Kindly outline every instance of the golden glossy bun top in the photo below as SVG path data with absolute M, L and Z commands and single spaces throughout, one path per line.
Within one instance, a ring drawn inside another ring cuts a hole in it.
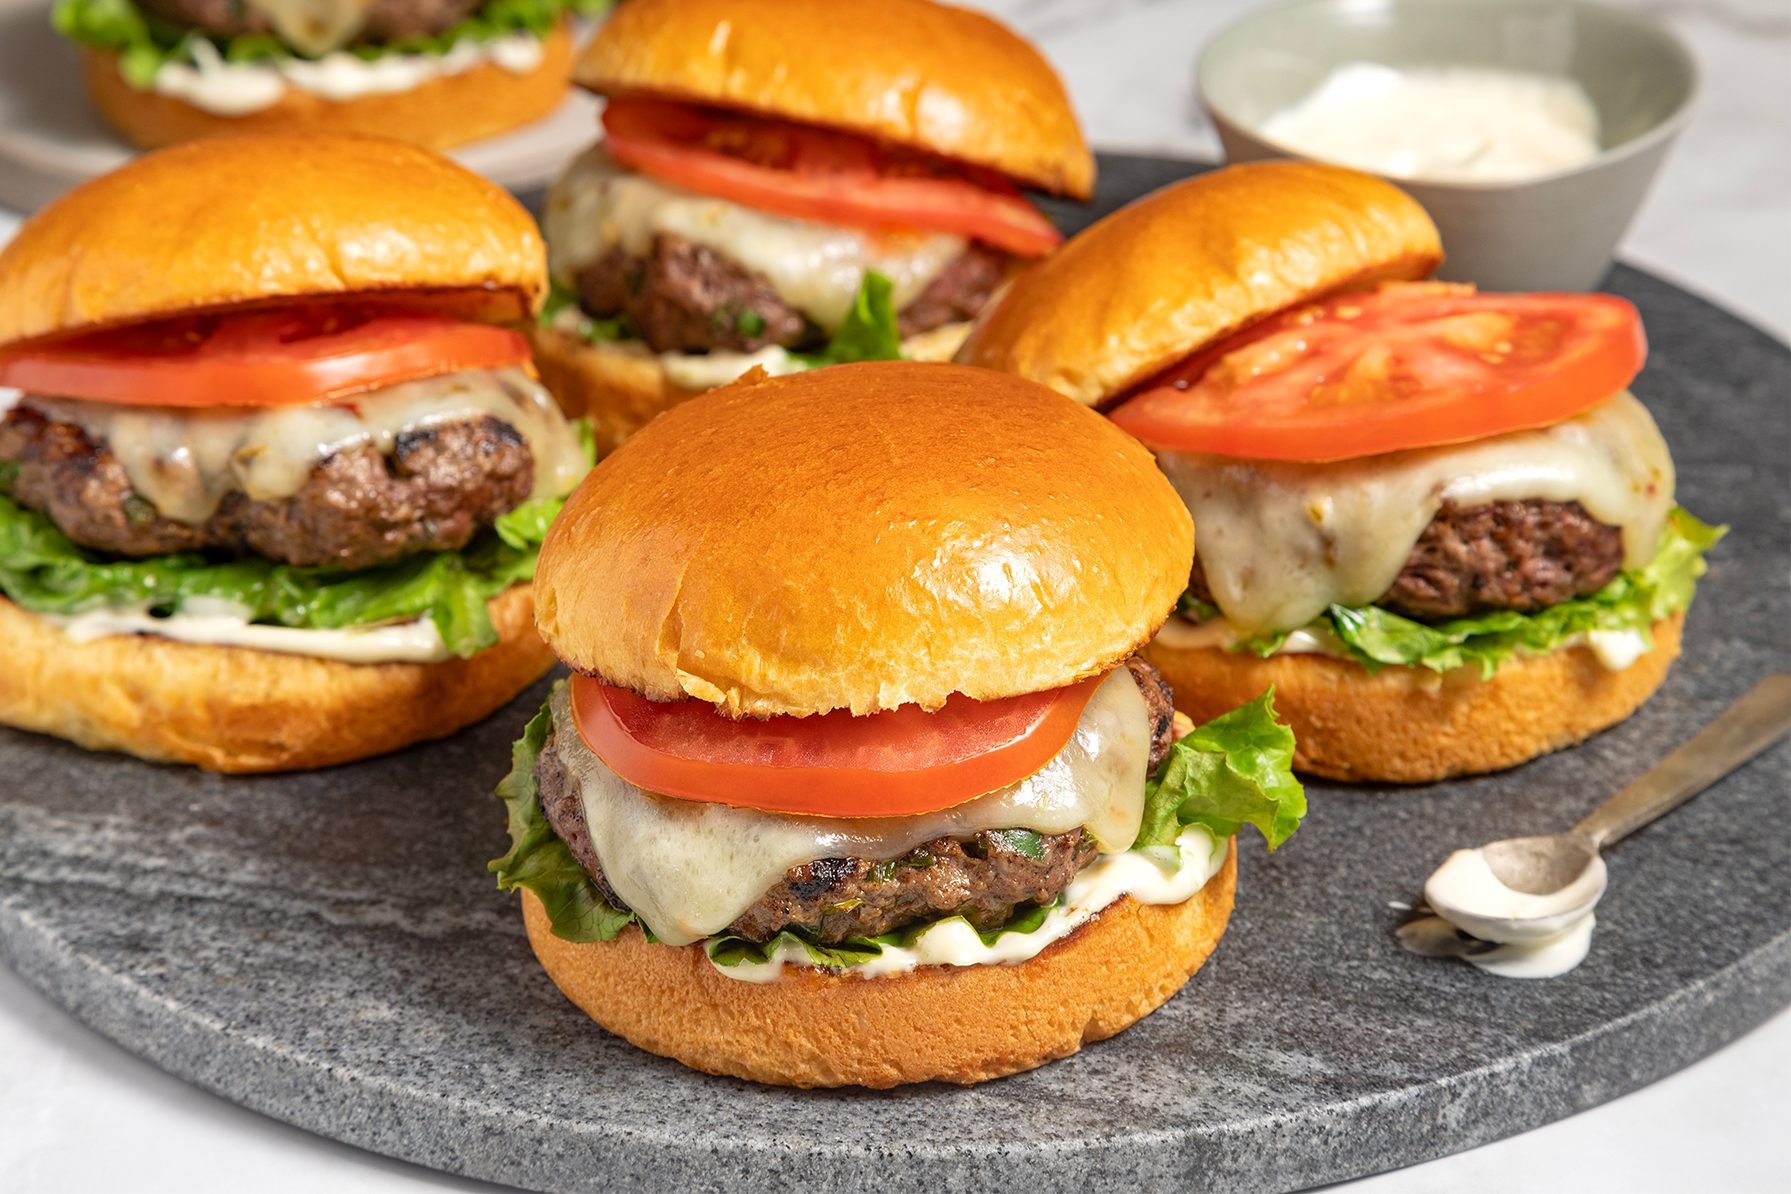
M 1194 545 L 1191 518 L 1144 448 L 1093 413 L 1021 379 L 953 365 L 885 362 L 837 366 L 777 379 L 757 374 L 677 406 L 636 433 L 586 478 L 545 540 L 536 580 L 537 622 L 545 638 L 569 665 L 659 700 L 699 697 L 734 715 L 812 714 L 842 707 L 862 714 L 910 703 L 937 709 L 954 691 L 985 700 L 1057 687 L 1110 668 L 1151 638 L 1186 585 Z
M 477 319 L 519 320 L 538 307 L 545 290 L 545 250 L 535 222 L 515 200 L 494 184 L 422 148 L 381 139 L 323 134 L 236 135 L 190 142 L 141 157 L 60 197 L 28 220 L 0 255 L 0 344 L 46 335 L 232 305 L 319 296 L 372 296 L 445 308 Z
M 1423 208 L 1395 186 L 1365 174 L 1324 164 L 1277 161 L 1226 167 L 1165 187 L 1096 223 L 1019 278 L 1001 300 L 986 310 L 957 357 L 958 361 L 1018 374 L 1094 407 L 1102 404 L 1215 340 L 1270 314 L 1333 291 L 1391 279 L 1416 279 L 1431 273 L 1443 258 L 1438 233 Z
M 1008 28 L 983 14 L 922 0 L 841 3 L 837 0 L 628 0 L 609 18 L 575 64 L 574 81 L 604 95 L 651 95 L 741 110 L 846 130 L 996 170 L 1028 185 L 1082 199 L 1093 191 L 1094 164 L 1061 81 L 1040 53 Z

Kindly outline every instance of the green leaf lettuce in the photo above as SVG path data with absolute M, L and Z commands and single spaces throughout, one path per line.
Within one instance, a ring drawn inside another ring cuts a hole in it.
M 1244 825 L 1255 826 L 1273 851 L 1295 832 L 1307 808 L 1302 787 L 1292 772 L 1294 737 L 1289 727 L 1275 719 L 1272 689 L 1255 700 L 1205 724 L 1177 741 L 1147 783 L 1143 821 L 1133 848 L 1150 850 L 1160 861 L 1173 861 L 1172 843 L 1190 826 L 1203 827 L 1220 840 L 1236 835 Z
M 611 941 L 637 918 L 613 908 L 550 825 L 540 803 L 534 767 L 551 727 L 551 711 L 545 705 L 528 723 L 521 738 L 513 745 L 512 768 L 496 790 L 507 811 L 511 848 L 505 855 L 488 863 L 502 891 L 527 889 L 539 898 L 547 912 L 554 935 L 573 942 Z
M 161 67 L 170 62 L 196 65 L 195 44 L 206 40 L 227 63 L 244 63 L 306 57 L 268 33 L 217 36 L 146 13 L 130 0 L 56 0 L 51 10 L 51 24 L 60 34 L 79 43 L 119 54 L 121 72 L 133 87 L 146 90 Z M 465 20 L 436 35 L 349 46 L 347 51 L 370 61 L 391 54 L 441 54 L 461 40 L 489 41 L 520 32 L 544 37 L 564 14 L 593 16 L 607 9 L 610 0 L 489 0 Z
M 533 578 L 540 544 L 565 499 L 534 499 L 505 514 L 460 551 L 421 553 L 371 568 L 296 567 L 257 557 L 223 561 L 192 553 L 114 560 L 78 547 L 43 513 L 20 506 L 0 487 L 0 592 L 24 608 L 43 614 L 70 615 L 108 607 L 134 607 L 172 614 L 190 601 L 225 602 L 240 608 L 252 622 L 307 629 L 339 629 L 430 617 L 452 654 L 467 658 L 499 641 L 485 604 L 507 588 Z

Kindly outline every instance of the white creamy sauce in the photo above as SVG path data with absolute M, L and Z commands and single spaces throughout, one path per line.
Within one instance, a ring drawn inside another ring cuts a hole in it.
M 879 955 L 848 969 L 866 979 L 907 973 L 921 966 L 965 966 L 1021 963 L 1039 955 L 1047 946 L 1069 935 L 1127 895 L 1141 904 L 1174 905 L 1194 897 L 1223 866 L 1230 845 L 1198 827 L 1189 827 L 1178 839 L 1179 867 L 1171 871 L 1142 852 L 1127 851 L 1103 854 L 1076 876 L 1039 927 L 1030 932 L 1005 933 L 986 945 L 971 925 L 960 917 L 941 921 L 918 936 L 911 946 L 887 946 Z M 717 971 L 730 978 L 759 984 L 777 980 L 786 965 L 813 966 L 808 954 L 785 943 L 765 961 L 722 965 L 711 962 Z
M 638 341 L 609 342 L 604 346 L 612 351 L 656 359 L 670 382 L 689 390 L 705 390 L 732 383 L 756 367 L 771 376 L 783 376 L 811 369 L 809 362 L 779 346 L 771 345 L 751 353 L 717 351 L 698 353 L 667 352 L 655 354 Z M 949 324 L 902 341 L 903 358 L 924 361 L 949 361 L 969 332 L 970 323 Z M 578 335 L 583 316 L 570 307 L 556 316 L 555 327 Z
M 668 945 L 687 945 L 722 931 L 795 866 L 829 857 L 895 858 L 936 837 L 969 835 L 987 829 L 1026 828 L 1049 834 L 1085 827 L 1104 853 L 1128 850 L 1141 823 L 1150 737 L 1148 709 L 1128 671 L 1121 667 L 1096 690 L 1067 746 L 1039 771 L 1013 785 L 939 812 L 913 816 L 851 819 L 784 815 L 656 795 L 620 779 L 585 745 L 570 717 L 567 690 L 559 687 L 551 701 L 557 755 L 580 788 L 587 826 L 605 877 L 620 898 Z
M 494 64 L 511 73 L 524 75 L 539 67 L 544 50 L 540 38 L 524 32 L 487 41 L 464 37 L 440 54 L 386 54 L 370 61 L 339 49 L 312 59 L 288 57 L 239 63 L 227 62 L 210 42 L 199 38 L 192 45 L 193 62 L 166 62 L 153 74 L 150 89 L 219 116 L 242 116 L 276 105 L 289 87 L 335 102 L 408 91 L 434 78 L 456 75 L 486 64 Z
M 1331 604 L 1362 605 L 1372 603 L 1392 585 L 1423 531 L 1446 499 L 1467 507 L 1505 500 L 1578 501 L 1596 520 L 1622 529 L 1627 568 L 1651 560 L 1673 501 L 1675 471 L 1665 443 L 1647 409 L 1626 391 L 1561 424 L 1455 445 L 1319 464 L 1243 459 L 1168 451 L 1158 452 L 1159 463 L 1190 509 L 1198 532 L 1198 551 L 1215 604 L 1243 634 L 1305 626 Z
M 1640 629 L 1589 630 L 1583 637 L 1584 643 L 1607 670 L 1618 671 L 1626 669 L 1651 650 L 1653 645 L 1650 634 Z M 1575 645 L 1578 635 L 1566 645 Z
M 490 415 L 514 427 L 531 449 L 535 467 L 534 494 L 556 496 L 570 491 L 587 468 L 575 436 L 549 393 L 521 366 L 463 372 L 392 385 L 334 403 L 262 408 L 171 408 L 33 396 L 28 403 L 51 419 L 75 424 L 111 449 L 136 491 L 169 519 L 198 524 L 213 515 L 226 492 L 239 491 L 256 500 L 278 500 L 297 494 L 319 462 L 333 453 L 370 444 L 388 455 L 403 433 L 473 416 Z
M 1523 180 L 1570 169 L 1594 159 L 1600 152 L 1598 115 L 1583 89 L 1573 80 L 1497 69 L 1458 67 L 1401 70 L 1364 61 L 1337 66 L 1318 88 L 1300 102 L 1273 115 L 1261 128 L 1266 139 L 1297 153 L 1395 177 L 1419 180 L 1493 182 Z
M 907 307 L 968 245 L 964 238 L 947 234 L 902 232 L 882 234 L 775 215 L 725 200 L 679 189 L 617 165 L 599 143 L 573 162 L 548 191 L 543 222 L 553 274 L 563 282 L 616 248 L 632 256 L 646 256 L 656 234 L 670 234 L 717 251 L 749 271 L 764 276 L 777 294 L 828 332 L 842 324 L 866 272 L 874 270 L 892 280 L 894 308 Z
M 1497 876 L 1482 849 L 1457 850 L 1427 879 L 1424 896 L 1436 915 L 1404 925 L 1398 933 L 1403 945 L 1427 956 L 1457 956 L 1483 970 L 1504 977 L 1531 979 L 1554 977 L 1572 970 L 1587 957 L 1595 924 L 1594 907 L 1605 891 L 1608 876 L 1604 861 L 1595 854 L 1590 865 L 1566 887 L 1542 895 L 1510 887 Z M 1491 946 L 1457 949 L 1458 933 Z
M 1180 616 L 1172 616 L 1159 631 L 1155 638 L 1166 646 L 1180 649 L 1227 648 L 1244 637 L 1233 624 L 1221 616 L 1197 624 Z M 1290 631 L 1274 654 L 1320 654 L 1347 657 L 1347 649 L 1321 624 Z
M 1558 649 L 1583 646 L 1590 650 L 1602 666 L 1611 671 L 1623 671 L 1652 649 L 1652 638 L 1646 629 L 1611 629 L 1572 635 L 1563 640 Z M 1195 624 L 1180 616 L 1172 616 L 1158 632 L 1156 640 L 1171 648 L 1186 650 L 1203 649 L 1226 649 L 1247 636 L 1223 616 Z M 1347 648 L 1322 622 L 1290 632 L 1271 655 L 1320 654 L 1340 658 L 1350 658 Z M 1520 645 L 1517 652 L 1527 654 L 1527 649 Z
M 253 623 L 247 618 L 248 611 L 227 602 L 188 600 L 179 612 L 168 616 L 153 616 L 146 607 L 105 608 L 70 616 L 39 615 L 62 628 L 72 642 L 85 642 L 105 636 L 129 634 L 151 635 L 182 642 L 247 648 L 362 664 L 397 662 L 431 663 L 447 659 L 450 655 L 433 621 L 427 618 L 396 624 L 338 629 L 294 628 Z

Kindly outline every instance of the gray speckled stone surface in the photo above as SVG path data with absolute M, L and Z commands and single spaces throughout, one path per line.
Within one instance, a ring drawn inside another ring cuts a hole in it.
M 1548 983 L 1517 983 L 1401 953 L 1390 933 L 1424 876 L 1456 845 L 1565 826 L 1767 671 L 1788 667 L 1791 528 L 1786 469 L 1791 436 L 1791 354 L 1761 333 L 1658 281 L 1620 269 L 1611 284 L 1642 306 L 1654 350 L 1638 387 L 1676 448 L 1683 500 L 1705 518 L 1733 523 L 1691 617 L 1686 658 L 1636 718 L 1580 748 L 1495 777 L 1400 791 L 1312 784 L 1313 812 L 1300 836 L 1273 858 L 1246 842 L 1239 907 L 1219 952 L 1176 999 L 1125 1034 L 1039 1071 L 965 1090 L 931 1087 L 884 1093 L 797 1093 L 702 1076 L 608 1038 L 561 999 L 530 956 L 513 900 L 495 892 L 482 864 L 504 845 L 499 808 L 487 794 L 538 691 L 457 740 L 314 776 L 233 780 L 87 754 L 53 741 L 0 730 L 0 957 L 89 1024 L 170 1071 L 267 1114 L 357 1145 L 450 1171 L 543 1189 L 894 1189 L 1293 1188 L 1395 1167 L 1513 1134 L 1611 1098 L 1680 1068 L 1791 1003 L 1791 751 L 1783 746 L 1615 852 L 1593 955 L 1578 972 Z M 1105 206 L 1187 171 L 1187 166 L 1110 157 L 1105 163 Z

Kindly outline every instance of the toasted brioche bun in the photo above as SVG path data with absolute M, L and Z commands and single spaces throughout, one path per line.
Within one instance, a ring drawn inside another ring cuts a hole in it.
M 1174 605 L 1190 570 L 1194 531 L 1186 509 L 1143 447 L 1092 412 L 1017 378 L 946 364 L 886 362 L 836 366 L 776 379 L 756 374 L 677 406 L 635 434 L 586 477 L 545 539 L 536 580 L 538 625 L 557 653 L 572 666 L 660 701 L 695 696 L 733 715 L 813 714 L 841 707 L 863 714 L 911 703 L 935 710 L 955 691 L 983 700 L 1054 688 L 1106 670 L 1147 642 Z
M 708 960 L 701 944 L 679 948 L 647 942 L 636 927 L 609 943 L 573 943 L 555 937 L 539 898 L 523 891 L 524 922 L 535 954 L 561 992 L 601 1026 L 642 1048 L 706 1072 L 795 1087 L 881 1087 L 933 1080 L 969 1084 L 1033 1068 L 1120 1032 L 1155 1009 L 1181 988 L 1218 945 L 1234 905 L 1237 866 L 1235 842 L 1221 870 L 1196 895 L 1179 905 L 1144 905 L 1126 897 L 1025 963 L 925 968 L 875 979 L 791 966 L 769 984 L 724 977 Z
M 517 74 L 489 60 L 456 74 L 435 76 L 405 90 L 336 101 L 290 85 L 273 105 L 241 115 L 218 115 L 175 97 L 133 87 L 122 74 L 117 52 L 83 47 L 83 77 L 90 100 L 103 119 L 135 147 L 153 149 L 202 137 L 233 133 L 322 132 L 384 136 L 439 150 L 498 134 L 549 115 L 567 92 L 573 51 L 568 22 L 563 21 L 542 38 L 542 58 L 534 69 Z
M 1389 667 L 1372 674 L 1353 662 L 1314 654 L 1286 654 L 1266 659 L 1218 648 L 1177 648 L 1156 640 L 1143 652 L 1174 689 L 1176 706 L 1199 724 L 1275 688 L 1276 713 L 1295 731 L 1297 768 L 1334 779 L 1414 783 L 1500 770 L 1580 741 L 1627 718 L 1659 688 L 1681 648 L 1682 612 L 1653 626 L 1654 648 L 1620 672 L 1607 669 L 1588 647 L 1576 646 L 1539 656 L 1515 656 L 1503 662 L 1491 678 L 1482 680 L 1477 668 L 1465 667 L 1441 674 L 1417 667 Z
M 618 7 L 580 55 L 572 74 L 577 83 L 604 95 L 647 95 L 712 105 L 850 131 L 988 168 L 1039 189 L 1086 199 L 1092 191 L 1095 167 L 1061 80 L 1037 50 L 1006 27 L 984 14 L 922 0 L 881 0 L 874 4 L 841 4 L 833 0 L 632 0 Z
M 536 224 L 523 207 L 496 185 L 418 146 L 366 137 L 295 133 L 213 138 L 154 152 L 68 192 L 30 218 L 0 253 L 0 345 L 40 336 L 222 307 L 317 297 L 354 296 L 422 304 L 474 318 L 515 321 L 537 308 L 546 290 L 545 248 Z
M 153 637 L 121 635 L 76 642 L 52 623 L 0 597 L 0 724 L 55 735 L 89 748 L 124 751 L 146 759 L 191 764 L 219 772 L 266 772 L 316 768 L 360 759 L 451 734 L 496 710 L 550 668 L 554 658 L 533 628 L 530 586 L 507 589 L 488 604 L 501 641 L 470 658 L 431 663 L 359 664 L 251 649 L 191 644 Z
M 569 416 L 590 419 L 599 456 L 607 454 L 654 417 L 705 391 L 685 387 L 671 380 L 655 355 L 638 342 L 589 344 L 563 329 L 538 327 L 531 330 L 535 363 L 542 381 Z M 955 324 L 911 337 L 902 344 L 904 356 L 911 360 L 938 361 L 948 360 L 968 329 L 968 324 Z
M 1166 187 L 1101 220 L 1019 277 L 1000 300 L 984 310 L 957 359 L 961 362 L 1018 374 L 1091 406 L 1100 406 L 1203 346 L 1280 310 L 1328 293 L 1388 280 L 1421 278 L 1443 259 L 1438 232 L 1420 205 L 1394 186 L 1364 173 L 1320 164 L 1277 161 L 1224 167 Z

